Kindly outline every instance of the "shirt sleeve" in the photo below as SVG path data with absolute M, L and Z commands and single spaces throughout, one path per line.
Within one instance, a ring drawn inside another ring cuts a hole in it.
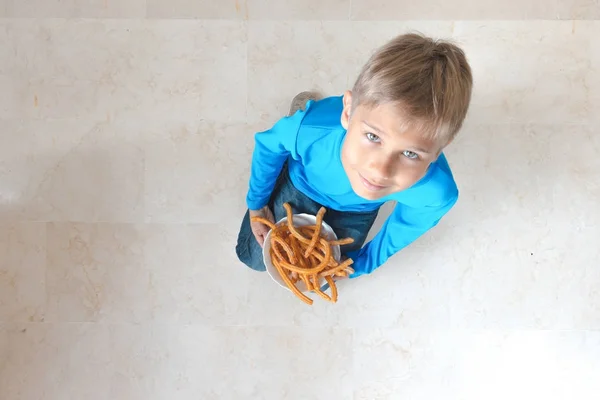
M 356 272 L 350 278 L 355 278 L 362 275 L 370 273 L 387 261 L 390 257 L 413 242 L 437 224 L 442 217 L 453 207 L 459 197 L 456 195 L 443 205 L 418 208 L 410 207 L 398 203 L 391 214 L 385 222 L 379 233 L 368 243 L 359 250 L 350 253 L 347 255 L 355 261 L 352 267 Z
M 277 179 L 282 169 L 283 164 L 290 155 L 297 159 L 296 147 L 296 143 L 299 127 L 306 112 L 299 111 L 292 116 L 281 118 L 271 129 L 255 134 L 255 145 L 252 158 L 251 171 L 248 194 L 246 200 L 247 205 L 250 210 L 257 210 L 267 205 Z

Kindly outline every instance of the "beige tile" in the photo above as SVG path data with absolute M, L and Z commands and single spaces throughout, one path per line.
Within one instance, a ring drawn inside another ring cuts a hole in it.
M 46 301 L 45 280 L 46 231 L 44 223 L 19 223 L 11 224 L 1 223 L 0 228 L 0 322 L 29 321 L 44 321 Z
M 4 205 L 0 213 L 3 219 L 17 220 L 90 221 L 110 221 L 114 222 L 141 221 L 143 217 L 143 193 L 144 155 L 133 139 L 139 134 L 136 128 L 107 121 L 96 123 L 85 120 L 18 120 L 4 121 L 0 136 L 3 142 L 11 145 L 1 147 L 0 178 L 3 188 L 2 196 Z
M 318 90 L 327 95 L 338 95 L 348 88 L 348 64 L 353 47 L 352 41 L 348 39 L 350 26 L 349 22 L 249 22 L 248 62 L 248 115 L 250 121 L 261 121 L 273 123 L 287 113 L 291 99 L 299 92 L 306 90 Z
M 248 98 L 248 116 L 250 121 L 259 120 L 271 125 L 288 112 L 289 104 L 294 95 L 303 90 L 317 90 L 326 96 L 341 95 L 346 90 L 351 88 L 361 69 L 375 49 L 397 35 L 412 31 L 418 31 L 437 37 L 447 37 L 452 34 L 453 24 L 449 22 L 405 21 L 407 22 L 384 22 L 375 24 L 364 22 L 253 22 L 249 23 L 248 76 L 249 93 Z
M 196 397 L 209 399 L 247 397 L 243 396 L 255 383 L 251 374 L 250 359 L 244 355 L 246 345 L 252 344 L 242 328 L 228 328 L 204 327 L 196 325 L 153 325 L 143 326 L 126 325 L 114 326 L 110 330 L 110 340 L 115 374 L 111 378 L 110 398 L 143 399 L 153 398 L 162 399 L 184 399 Z M 209 359 L 212 364 L 208 368 L 206 363 Z
M 247 293 L 247 279 L 239 272 L 235 256 L 233 233 L 217 225 L 162 225 L 94 224 L 50 223 L 48 236 L 47 279 L 48 313 L 46 320 L 62 322 L 145 322 L 152 321 L 161 323 L 240 324 L 246 320 L 244 307 Z
M 310 328 L 286 327 L 260 327 L 243 329 L 240 333 L 241 341 L 246 344 L 240 353 L 241 357 L 249 367 L 242 370 L 253 372 L 246 378 L 243 372 L 238 375 L 241 388 L 237 388 L 233 385 L 225 386 L 220 397 L 253 398 L 260 397 L 268 399 L 301 397 L 307 399 L 333 398 L 347 400 L 352 399 L 352 356 L 353 340 L 352 331 L 347 329 L 334 329 L 325 326 Z M 234 396 L 238 391 L 246 396 Z
M 145 192 L 146 217 L 149 222 L 163 222 L 196 223 L 201 222 L 222 223 L 233 222 L 237 226 L 246 209 L 245 200 L 248 184 L 255 128 L 247 124 L 181 123 L 163 125 L 153 132 L 156 141 L 146 144 Z
M 245 275 L 241 273 L 234 250 L 237 232 L 216 224 L 204 224 L 202 225 L 151 225 L 144 249 L 146 267 L 149 274 L 148 286 L 152 320 L 170 323 L 196 323 L 226 325 L 241 325 L 246 318 L 248 282 Z
M 135 322 L 146 321 L 150 318 L 152 305 L 149 301 L 149 295 L 153 283 L 149 272 L 144 264 L 144 250 L 147 231 L 140 226 L 124 224 L 95 224 L 49 223 L 47 233 L 47 288 L 48 306 L 47 321 L 62 322 L 106 321 L 119 322 Z
M 308 89 L 318 89 L 326 95 L 339 94 L 352 85 L 360 68 L 374 49 L 396 34 L 417 30 L 434 37 L 453 38 L 466 50 L 474 71 L 475 86 L 470 118 L 477 122 L 562 123 L 572 121 L 585 122 L 594 118 L 595 94 L 600 83 L 590 58 L 590 49 L 597 26 L 596 22 L 517 21 L 501 22 L 406 22 L 401 24 L 364 22 L 321 24 L 314 22 L 250 23 L 248 59 L 249 65 L 248 75 L 249 89 L 249 119 L 272 123 L 285 114 L 290 100 L 297 92 Z M 347 48 L 348 42 L 354 45 Z
M 598 20 L 600 17 L 600 4 L 594 0 L 580 0 L 562 1 L 558 0 L 557 9 L 555 19 L 572 20 Z
M 146 0 L 39 0 L 5 0 L 9 8 L 8 16 L 20 18 L 71 18 L 75 17 L 88 18 L 143 18 L 145 15 L 145 4 Z
M 301 396 L 306 399 L 334 398 L 343 400 L 352 398 L 351 368 L 352 346 L 352 331 L 342 329 L 277 327 L 263 328 L 241 328 L 233 331 L 235 336 L 226 336 L 225 341 L 230 349 L 233 343 L 237 367 L 233 374 L 222 375 L 229 368 L 225 368 L 218 374 L 214 374 L 211 386 L 207 380 L 205 392 L 207 396 L 215 398 L 260 398 L 271 399 Z
M 447 268 L 447 260 L 452 254 L 451 240 L 453 232 L 446 227 L 446 221 L 442 221 L 438 226 L 416 242 L 393 257 L 372 274 L 348 281 L 340 290 L 340 300 L 343 296 L 344 308 L 338 311 L 338 326 L 351 326 L 357 328 L 366 326 L 377 327 L 404 327 L 418 329 L 444 329 L 452 325 L 452 311 L 449 301 L 455 297 L 454 276 L 453 271 Z
M 591 100 L 591 109 L 596 110 L 600 109 L 600 93 L 598 89 L 600 86 L 600 79 L 597 78 L 600 76 L 600 43 L 594 40 L 591 44 L 590 59 L 590 72 L 594 79 L 591 84 L 589 93 Z M 580 27 L 586 31 L 591 33 L 600 31 L 600 21 L 579 21 L 574 24 L 576 29 Z M 593 120 L 596 124 L 600 122 L 600 115 L 595 112 Z
M 417 3 L 405 0 L 381 0 L 374 2 L 366 0 L 352 0 L 351 18 L 358 20 L 397 20 L 416 19 L 463 20 L 467 19 L 480 20 L 504 20 L 509 19 L 520 20 L 561 19 L 565 20 L 574 19 L 597 19 L 600 15 L 600 6 L 594 0 L 571 0 L 567 1 L 555 0 L 548 1 L 538 0 L 497 2 L 492 0 L 475 1 L 465 0 L 450 2 L 441 2 L 433 0 L 428 0 Z
M 362 400 L 371 399 L 390 400 L 396 398 L 407 398 L 422 399 L 443 397 L 444 398 L 456 399 L 455 393 L 457 389 L 456 372 L 451 366 L 457 361 L 459 350 L 464 350 L 466 338 L 452 332 L 436 334 L 436 331 L 401 329 L 377 329 L 363 328 L 355 330 L 355 348 L 353 362 L 355 391 L 354 398 Z
M 319 399 L 324 397 L 345 400 L 352 399 L 352 331 L 325 328 L 303 328 L 285 327 L 263 328 L 225 327 L 205 327 L 194 325 L 73 324 L 0 324 L 0 354 L 7 354 L 0 366 L 0 393 L 3 399 L 57 398 L 124 399 L 182 399 L 197 398 L 210 399 L 249 398 L 272 399 L 288 398 Z
M 8 339 L 8 335 L 9 323 L 0 322 L 0 360 L 2 360 L 2 363 L 0 363 L 0 371 L 4 370 L 4 364 L 8 358 L 9 346 Z M 0 375 L 0 378 L 4 375 Z M 11 325 L 14 326 L 14 324 Z
M 175 365 L 181 365 L 180 399 L 201 395 L 204 398 L 255 398 L 272 399 L 301 397 L 307 399 L 335 398 L 343 400 L 352 399 L 352 385 L 351 380 L 352 334 L 350 330 L 322 328 L 296 328 L 292 327 L 220 328 L 212 329 L 208 335 L 193 327 L 178 332 L 174 340 L 177 352 L 173 359 Z M 173 383 L 170 387 L 158 388 L 159 392 L 167 397 L 174 391 Z M 206 369 L 206 360 L 214 360 L 211 369 Z M 191 369 L 202 367 L 202 374 Z
M 102 120 L 107 118 L 120 119 L 128 118 L 143 121 L 151 117 L 179 120 L 244 121 L 246 109 L 246 32 L 241 22 L 210 21 L 72 20 L 8 20 L 1 23 L 0 41 L 8 44 L 0 49 L 0 88 L 6 95 L 0 101 L 0 118 L 56 118 L 87 117 Z
M 105 326 L 92 324 L 0 324 L 0 353 L 5 355 L 0 363 L 0 399 L 71 399 L 84 398 L 93 400 L 109 398 L 109 385 L 112 372 L 111 360 L 114 356 L 108 346 L 108 331 Z
M 153 398 L 160 399 L 185 399 L 191 397 L 214 398 L 211 392 L 220 382 L 233 384 L 232 380 L 241 362 L 233 357 L 239 342 L 233 339 L 236 335 L 228 333 L 236 328 L 218 328 L 193 325 L 129 325 L 114 325 L 110 327 L 111 364 L 114 372 L 111 378 L 109 397 L 136 400 Z M 211 365 L 208 369 L 205 363 L 211 359 Z
M 600 19 L 600 6 L 596 0 L 576 0 L 571 4 L 568 2 L 559 2 L 559 13 L 561 19 L 572 19 L 579 20 L 583 19 L 588 20 L 596 20 Z
M 199 0 L 201 1 L 191 0 L 174 0 L 167 2 L 160 0 L 146 0 L 147 4 L 147 16 L 150 18 L 170 18 L 225 19 L 240 19 L 246 17 L 246 10 L 247 6 L 243 0 L 233 0 L 213 1 Z
M 446 259 L 434 257 L 445 270 L 454 271 L 447 284 L 454 296 L 447 300 L 452 310 L 452 325 L 463 327 L 490 327 L 515 328 L 532 327 L 550 329 L 597 329 L 600 325 L 600 292 L 596 289 L 600 274 L 593 266 L 600 255 L 598 248 L 592 245 L 600 233 L 600 214 L 596 205 L 600 196 L 600 163 L 595 155 L 600 149 L 597 128 L 580 125 L 548 126 L 515 126 L 472 127 L 461 136 L 448 152 L 463 195 L 447 223 L 453 228 L 445 242 L 453 247 L 453 255 Z
M 591 105 L 590 94 L 600 85 L 600 81 L 590 68 L 590 57 L 591 35 L 598 25 L 567 22 L 545 21 L 513 21 L 509 22 L 456 22 L 455 37 L 465 50 L 473 68 L 475 85 L 470 117 L 473 121 L 485 123 L 515 122 L 524 123 L 579 123 L 589 121 L 594 114 Z
M 555 400 L 577 398 L 592 400 L 600 387 L 596 376 L 599 368 L 600 338 L 599 332 L 579 331 L 554 332 L 550 331 L 443 331 L 436 332 L 400 329 L 394 330 L 362 330 L 357 331 L 355 339 L 354 368 L 355 399 L 395 399 L 399 398 L 426 399 L 438 398 L 472 400 L 485 398 L 490 400 L 544 398 Z
M 283 2 L 267 0 L 229 0 L 216 2 L 208 1 L 177 0 L 166 3 L 160 0 L 148 0 L 148 18 L 188 18 L 213 19 L 276 20 L 280 19 L 289 20 L 347 20 L 349 16 L 350 0 L 309 0 L 302 2 Z
M 266 0 L 248 0 L 246 1 L 240 1 L 242 13 L 247 10 L 247 18 L 251 19 L 272 20 L 346 20 L 349 18 L 350 4 L 351 0 L 309 0 L 301 2 L 286 2 Z

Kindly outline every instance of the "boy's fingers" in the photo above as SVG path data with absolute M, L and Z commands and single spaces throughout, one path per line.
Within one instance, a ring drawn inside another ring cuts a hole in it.
M 255 227 L 254 226 L 253 233 L 257 241 L 261 247 L 263 246 L 265 237 L 268 231 L 269 230 L 265 230 L 263 224 L 259 225 L 261 226 Z
M 275 219 L 273 214 L 271 210 L 269 209 L 267 209 L 266 216 L 271 222 L 275 223 Z
M 262 247 L 264 242 L 264 236 L 259 232 L 254 232 L 254 235 L 259 245 Z
M 260 246 L 261 247 L 265 246 L 264 245 L 264 236 L 260 235 L 256 235 L 256 239 L 258 243 Z
M 269 227 L 261 223 L 255 223 L 251 222 L 252 231 L 259 245 L 263 248 L 265 238 L 269 231 Z M 274 215 L 268 207 L 265 207 L 263 210 L 262 217 L 275 223 Z

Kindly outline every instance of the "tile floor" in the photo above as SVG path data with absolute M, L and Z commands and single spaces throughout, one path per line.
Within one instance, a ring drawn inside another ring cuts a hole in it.
M 597 399 L 600 392 L 600 145 L 600 4 L 594 0 L 425 1 L 307 0 L 298 3 L 269 0 L 0 0 L 0 391 L 0 400 L 124 399 L 333 399 L 337 400 L 412 399 Z M 373 275 L 342 284 L 340 304 L 308 308 L 260 274 L 245 269 L 237 262 L 232 248 L 242 212 L 254 131 L 268 127 L 287 110 L 290 97 L 307 87 L 336 95 L 349 87 L 370 51 L 393 35 L 411 30 L 456 40 L 467 50 L 477 82 L 470 116 L 461 136 L 447 151 L 461 190 L 461 201 L 435 230 L 401 253 Z

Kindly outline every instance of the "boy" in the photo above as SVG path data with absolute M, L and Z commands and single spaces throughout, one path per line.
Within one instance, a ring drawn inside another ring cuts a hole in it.
M 316 214 L 321 205 L 326 207 L 325 220 L 340 238 L 353 237 L 355 243 L 341 247 L 342 255 L 354 259 L 352 278 L 373 272 L 391 256 L 411 243 L 438 223 L 457 201 L 458 191 L 449 166 L 442 151 L 455 137 L 465 118 L 471 97 L 472 73 L 463 51 L 454 45 L 415 34 L 408 34 L 397 37 L 376 51 L 363 68 L 352 90 L 339 97 L 331 97 L 318 101 L 310 94 L 302 93 L 294 99 L 289 115 L 278 122 L 269 130 L 256 134 L 247 204 L 249 209 L 243 220 L 236 249 L 239 259 L 254 270 L 265 271 L 261 250 L 268 228 L 262 224 L 250 222 L 250 216 L 261 216 L 275 222 L 286 215 L 282 204 L 289 201 L 295 213 Z M 363 246 L 380 206 L 391 199 L 398 203 L 374 240 Z

